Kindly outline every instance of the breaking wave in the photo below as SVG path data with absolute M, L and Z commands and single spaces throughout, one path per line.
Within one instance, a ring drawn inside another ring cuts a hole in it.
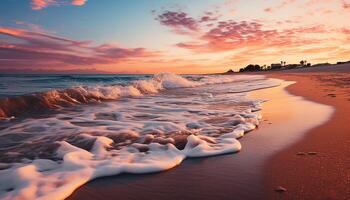
M 84 86 L 10 98 L 2 100 L 1 107 L 6 118 L 27 109 L 35 112 L 39 109 L 58 108 L 73 105 L 97 102 L 101 103 L 81 106 L 76 110 L 72 109 L 39 118 L 27 118 L 18 121 L 14 120 L 2 121 L 0 132 L 0 199 L 64 199 L 80 186 L 96 178 L 124 173 L 141 174 L 168 170 L 182 163 L 186 158 L 214 156 L 229 153 L 239 152 L 242 147 L 239 139 L 257 127 L 262 116 L 259 112 L 262 100 L 247 99 L 245 91 L 274 86 L 279 84 L 260 76 L 191 76 L 183 77 L 171 74 L 160 74 L 146 80 L 137 80 L 124 85 Z M 137 98 L 126 98 L 122 101 L 109 101 L 123 97 L 139 97 Z M 159 93 L 166 90 L 172 91 Z M 14 104 L 12 108 L 7 106 Z
M 229 76 L 221 76 L 219 79 L 218 76 L 205 76 L 195 82 L 196 78 L 190 76 L 190 79 L 174 74 L 165 73 L 156 75 L 154 77 L 147 80 L 136 80 L 131 82 L 130 85 L 105 85 L 83 86 L 79 86 L 61 90 L 57 89 L 39 93 L 14 97 L 8 97 L 0 99 L 0 119 L 17 117 L 25 113 L 27 114 L 44 112 L 48 109 L 55 109 L 79 104 L 94 103 L 111 100 L 115 100 L 124 97 L 135 97 L 150 94 L 155 94 L 161 91 L 169 89 L 193 87 L 210 84 L 226 83 L 239 80 L 237 77 L 233 78 Z

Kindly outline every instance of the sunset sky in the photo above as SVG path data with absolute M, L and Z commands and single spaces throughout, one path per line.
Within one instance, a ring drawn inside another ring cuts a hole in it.
M 262 64 L 278 63 L 283 60 L 289 63 L 298 63 L 302 58 L 312 63 L 350 60 L 350 0 L 190 0 L 50 0 L 0 0 L 0 70 L 4 71 L 17 69 L 21 71 L 32 70 L 58 71 L 71 70 L 92 70 L 116 73 L 156 73 L 163 72 L 186 73 L 202 73 L 223 72 L 231 68 L 236 70 L 248 64 Z

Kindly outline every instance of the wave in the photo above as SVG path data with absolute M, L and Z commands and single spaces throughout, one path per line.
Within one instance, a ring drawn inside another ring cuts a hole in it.
M 192 77 L 186 78 L 178 75 L 167 73 L 154 75 L 151 79 L 131 81 L 129 85 L 105 85 L 83 86 L 79 86 L 66 89 L 55 89 L 50 91 L 15 97 L 7 97 L 0 100 L 0 119 L 5 119 L 17 117 L 24 114 L 41 113 L 46 111 L 49 109 L 54 109 L 71 106 L 79 104 L 94 103 L 111 100 L 115 100 L 124 97 L 135 97 L 150 94 L 155 94 L 161 91 L 170 89 L 194 87 L 198 86 L 211 84 L 226 83 L 239 80 L 239 78 L 230 76 L 210 76 Z
M 23 104 L 13 103 L 14 107 L 20 105 L 29 110 L 55 108 L 92 102 L 96 102 L 159 93 L 165 90 L 173 91 L 159 95 L 151 95 L 144 98 L 132 98 L 125 101 L 109 102 L 99 105 L 86 106 L 81 109 L 55 113 L 47 117 L 10 121 L 0 131 L 0 199 L 63 199 L 67 197 L 76 189 L 87 182 L 100 177 L 129 173 L 141 174 L 167 170 L 181 164 L 186 158 L 215 156 L 223 154 L 240 152 L 242 146 L 239 139 L 257 127 L 262 116 L 258 112 L 261 108 L 261 100 L 246 99 L 246 93 L 231 93 L 235 91 L 243 91 L 248 89 L 261 88 L 277 84 L 259 76 L 219 76 L 215 75 L 207 76 L 179 76 L 172 74 L 158 74 L 146 80 L 139 80 L 131 82 L 127 85 L 83 86 L 28 95 L 18 97 L 17 101 Z
M 131 144 L 120 149 L 115 148 L 116 141 L 113 137 L 101 136 L 94 136 L 86 134 L 79 135 L 82 143 L 92 143 L 91 147 L 86 149 L 76 146 L 66 141 L 56 141 L 58 147 L 55 154 L 58 160 L 44 159 L 37 159 L 21 163 L 17 163 L 6 166 L 1 166 L 6 169 L 0 170 L 0 198 L 5 200 L 16 199 L 64 199 L 70 195 L 76 189 L 82 185 L 96 178 L 127 173 L 140 174 L 158 172 L 170 169 L 180 164 L 187 158 L 194 158 L 205 157 L 238 152 L 242 147 L 238 139 L 244 136 L 244 133 L 255 129 L 259 122 L 261 116 L 248 110 L 238 115 L 232 116 L 228 123 L 236 122 L 232 130 L 228 132 L 224 132 L 218 136 L 210 136 L 203 133 L 199 134 L 194 131 L 203 128 L 198 125 L 189 127 L 192 132 L 182 135 L 179 132 L 172 137 L 165 138 L 161 137 L 156 137 L 152 134 L 147 134 L 142 136 L 134 132 L 124 133 L 124 137 L 139 137 L 140 141 Z M 178 142 L 184 143 L 183 148 L 179 148 Z
M 196 85 L 195 83 L 174 74 L 159 74 L 148 80 L 140 80 L 131 82 L 131 84 L 126 86 L 118 85 L 112 85 L 80 86 L 59 90 L 52 90 L 45 92 L 15 97 L 8 97 L 0 100 L 0 118 L 5 118 L 16 117 L 24 113 L 36 113 L 45 111 L 48 109 L 52 109 L 87 103 L 99 102 L 109 100 L 115 100 L 122 97 L 131 97 L 145 95 L 143 94 L 157 93 L 162 90 L 166 89 L 182 87 L 190 87 Z

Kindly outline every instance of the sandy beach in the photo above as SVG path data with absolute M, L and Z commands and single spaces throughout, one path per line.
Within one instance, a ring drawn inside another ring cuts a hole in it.
M 349 91 L 347 86 L 350 75 L 342 73 L 350 68 L 346 67 L 328 67 L 309 69 L 310 73 L 303 70 L 283 71 L 265 74 L 269 77 L 287 80 L 279 87 L 255 91 L 250 94 L 253 98 L 270 99 L 264 105 L 263 114 L 264 118 L 259 128 L 240 140 L 244 146 L 240 153 L 202 159 L 188 159 L 181 165 L 169 171 L 155 174 L 141 175 L 125 175 L 98 179 L 87 184 L 78 189 L 69 199 L 104 199 L 117 197 L 123 199 L 194 199 L 200 197 L 204 199 L 229 199 L 233 197 L 239 199 L 347 199 L 349 195 L 349 169 L 347 145 L 349 141 L 346 130 L 349 130 L 349 126 L 346 122 L 349 115 Z M 288 190 L 284 192 L 276 192 L 275 189 L 280 186 Z M 335 71 L 330 74 L 329 70 Z M 327 71 L 326 75 L 323 71 Z
M 112 200 L 287 200 L 350 200 L 350 0 L 254 0 L 250 1 L 228 0 L 206 0 L 194 1 L 172 0 L 104 1 L 82 0 L 34 0 L 18 1 L 4 0 L 0 5 L 0 200 Z
M 301 96 L 312 101 L 332 106 L 336 110 L 328 122 L 309 131 L 301 141 L 277 154 L 268 162 L 265 169 L 266 191 L 269 191 L 269 199 L 350 199 L 350 164 L 349 159 L 350 151 L 349 147 L 350 143 L 350 136 L 349 132 L 350 128 L 349 120 L 350 112 L 350 65 L 339 65 L 280 72 L 270 73 L 267 76 L 281 79 L 297 81 L 297 83 L 290 86 L 286 89 L 292 94 Z M 288 190 L 282 194 L 279 194 L 270 189 L 279 186 L 285 187 Z M 315 152 L 315 155 L 310 155 L 311 152 Z M 307 155 L 303 155 L 304 151 Z
M 349 106 L 349 65 L 329 65 L 326 66 L 233 75 L 203 75 L 186 78 L 173 74 L 162 74 L 142 81 L 143 75 L 130 75 L 141 80 L 129 83 L 130 86 L 103 87 L 100 94 L 106 94 L 105 90 L 122 92 L 122 99 L 117 92 L 115 100 L 64 108 L 56 114 L 52 113 L 44 118 L 12 119 L 3 122 L 1 143 L 4 147 L 0 158 L 6 162 L 14 159 L 42 157 L 31 162 L 14 165 L 2 165 L 1 175 L 2 181 L 0 199 L 37 199 L 42 197 L 48 199 L 170 199 L 349 199 L 348 126 Z M 129 97 L 137 91 L 148 91 L 153 88 L 155 93 Z M 21 131 L 29 136 L 19 143 L 12 135 L 17 136 Z M 38 135 L 31 134 L 40 131 L 47 133 L 45 140 Z M 69 92 L 81 95 L 79 87 Z M 87 100 L 99 98 L 88 93 Z M 51 102 L 61 105 L 61 99 L 57 98 Z M 46 93 L 38 93 L 36 98 L 46 97 Z M 67 79 L 67 77 L 52 76 L 51 79 Z M 158 83 L 164 90 L 156 90 Z M 96 88 L 87 89 L 95 94 Z M 6 149 L 5 143 L 14 145 Z M 28 96 L 20 96 L 24 101 Z M 86 80 L 90 77 L 77 77 Z M 20 184 L 26 180 L 27 185 Z M 44 103 L 40 108 L 46 108 Z M 29 194 L 26 190 L 34 191 Z M 60 134 L 61 138 L 55 138 Z

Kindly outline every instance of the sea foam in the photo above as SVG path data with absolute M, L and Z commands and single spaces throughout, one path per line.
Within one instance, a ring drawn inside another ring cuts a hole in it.
M 116 100 L 92 105 L 82 105 L 67 109 L 61 109 L 58 113 L 37 119 L 29 118 L 7 125 L 8 127 L 0 131 L 0 146 L 5 146 L 0 154 L 0 160 L 4 163 L 0 175 L 0 199 L 64 199 L 80 186 L 96 178 L 124 173 L 142 174 L 167 170 L 179 165 L 187 158 L 213 156 L 240 151 L 242 147 L 238 139 L 257 127 L 261 118 L 259 111 L 261 109 L 260 100 L 251 100 L 246 98 L 246 93 L 242 91 L 274 86 L 279 83 L 269 81 L 260 76 L 216 76 L 184 77 L 171 74 L 160 74 L 148 80 L 135 81 L 130 85 L 83 87 L 79 88 L 80 98 L 69 97 L 69 102 L 81 102 L 81 99 L 92 96 L 97 100 L 105 99 Z M 20 142 L 16 141 L 16 137 L 20 138 Z

